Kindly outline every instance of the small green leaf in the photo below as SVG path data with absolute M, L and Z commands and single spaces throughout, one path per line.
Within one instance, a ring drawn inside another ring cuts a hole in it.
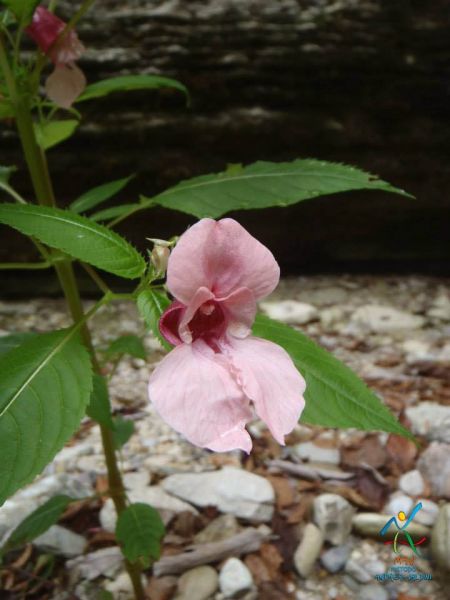
M 0 222 L 8 225 L 27 235 L 32 236 L 52 247 L 63 251 L 72 256 L 104 270 L 122 277 L 132 279 L 137 278 L 145 272 L 146 265 L 142 256 L 123 238 L 102 225 L 92 222 L 89 218 L 61 209 L 31 205 L 0 204 Z
M 53 525 L 57 522 L 68 506 L 74 500 L 66 495 L 59 495 L 50 499 L 30 514 L 16 527 L 0 550 L 0 555 L 32 541 L 47 531 Z
M 21 24 L 23 26 L 29 23 L 33 15 L 35 9 L 40 2 L 40 0 L 3 0 L 3 4 L 7 6 L 16 17 Z
M 159 558 L 161 550 L 161 541 L 165 533 L 165 528 L 158 511 L 149 505 L 142 503 L 135 503 L 127 507 L 119 516 L 116 527 L 116 537 L 126 558 L 132 563 L 139 562 L 145 568 L 149 567 L 152 559 L 156 560 Z
M 125 354 L 131 355 L 131 356 L 145 360 L 147 355 L 145 348 L 141 339 L 135 335 L 125 335 L 113 340 L 105 352 L 106 356 L 111 356 Z
M 187 88 L 181 83 L 173 79 L 168 78 L 155 75 L 126 75 L 106 79 L 87 86 L 84 92 L 77 98 L 76 102 L 80 102 L 106 96 L 111 93 L 138 90 L 166 88 L 173 88 L 182 92 L 188 97 Z
M 70 210 L 77 213 L 81 213 L 93 208 L 117 194 L 135 177 L 132 174 L 131 176 L 106 183 L 91 189 L 82 195 L 69 206 Z
M 0 337 L 0 355 L 18 346 L 35 335 L 37 335 L 31 332 L 23 332 L 19 333 L 16 333 Z
M 365 430 L 380 430 L 398 434 L 411 438 L 411 433 L 397 422 L 395 417 L 379 399 L 354 372 L 299 331 L 261 315 L 257 315 L 253 329 L 254 335 L 267 339 L 283 347 L 291 357 L 296 366 L 305 379 L 307 384 L 305 396 L 306 406 L 300 421 L 310 424 L 336 428 L 355 428 Z
M 141 209 L 141 204 L 137 203 L 132 203 L 128 204 L 120 205 L 113 206 L 109 208 L 104 209 L 90 215 L 90 218 L 95 221 L 102 221 L 116 218 L 125 214 L 130 213 L 137 211 Z
M 17 194 L 14 189 L 9 183 L 10 176 L 18 169 L 16 167 L 12 167 L 0 166 L 0 189 L 2 189 L 10 195 L 16 199 L 17 199 Z
M 92 383 L 92 374 L 90 358 L 74 329 L 43 334 L 36 334 L 18 346 L 0 356 L 0 474 L 0 507 L 8 496 L 33 479 L 53 458 L 78 427 L 90 398 Z
M 105 378 L 98 374 L 94 374 L 93 379 L 93 387 L 89 404 L 86 411 L 87 415 L 92 419 L 101 424 L 111 429 L 114 427 L 110 408 L 108 389 Z
M 134 433 L 134 422 L 130 420 L 125 419 L 119 416 L 113 418 L 113 436 L 116 449 L 119 450 L 125 445 Z
M 286 206 L 323 195 L 359 189 L 380 190 L 410 196 L 403 191 L 376 177 L 352 166 L 308 159 L 284 163 L 275 163 L 260 161 L 245 167 L 234 165 L 224 172 L 197 177 L 184 181 L 152 198 L 145 199 L 142 206 L 152 203 L 193 215 L 199 218 L 207 217 L 216 218 L 230 211 L 246 209 L 259 209 L 276 206 Z
M 172 347 L 161 334 L 159 328 L 159 321 L 162 314 L 171 303 L 169 299 L 165 293 L 154 289 L 141 291 L 137 298 L 137 306 L 140 314 L 146 324 L 151 330 L 166 350 L 171 350 Z
M 72 135 L 78 127 L 79 123 L 77 120 L 63 120 L 59 121 L 53 121 L 45 123 L 35 123 L 34 125 L 35 133 L 38 144 L 43 150 L 47 150 L 57 145 Z

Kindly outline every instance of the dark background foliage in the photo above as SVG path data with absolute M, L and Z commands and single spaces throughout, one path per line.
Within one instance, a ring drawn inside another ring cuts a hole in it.
M 139 175 L 116 202 L 134 201 L 139 193 L 150 195 L 187 177 L 223 169 L 227 163 L 249 163 L 259 159 L 281 161 L 303 156 L 356 164 L 415 194 L 416 200 L 374 192 L 349 193 L 305 202 L 291 208 L 244 212 L 234 216 L 273 249 L 286 274 L 345 270 L 380 271 L 448 272 L 449 259 L 450 109 L 450 12 L 447 0 L 295 0 L 233 0 L 177 1 L 129 0 L 125 3 L 107 0 L 98 3 L 78 29 L 87 51 L 80 63 L 90 82 L 110 75 L 141 72 L 160 73 L 180 79 L 191 90 L 192 102 L 189 108 L 175 91 L 120 94 L 84 105 L 83 124 L 74 138 L 48 153 L 60 204 L 65 205 L 88 187 L 135 172 Z M 144 237 L 163 237 L 180 233 L 194 218 L 157 209 L 134 217 L 119 227 L 140 248 L 145 248 Z M 20 248 L 21 237 L 2 228 L 1 260 L 27 258 L 33 250 Z M 20 163 L 19 149 L 12 127 L 2 128 L 0 163 Z M 29 182 L 22 173 L 13 180 L 25 195 L 30 193 Z M 62 16 L 69 16 L 74 3 L 60 2 Z

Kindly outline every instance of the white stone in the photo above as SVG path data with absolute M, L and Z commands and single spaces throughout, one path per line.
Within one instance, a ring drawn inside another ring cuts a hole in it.
M 166 523 L 170 520 L 172 514 L 187 511 L 198 514 L 197 510 L 189 504 L 179 499 L 172 496 L 159 486 L 150 486 L 145 488 L 138 488 L 128 492 L 128 497 L 132 503 L 141 502 L 149 504 L 161 513 L 162 520 Z M 99 515 L 100 522 L 104 530 L 114 533 L 117 519 L 116 512 L 112 500 L 108 499 L 103 506 Z
M 351 320 L 362 327 L 375 333 L 392 333 L 422 328 L 425 322 L 423 317 L 414 315 L 388 306 L 374 305 L 369 305 L 360 306 L 352 315 Z
M 322 532 L 325 540 L 335 545 L 340 545 L 344 543 L 350 533 L 352 525 L 352 518 L 354 513 L 354 509 L 346 499 L 336 494 L 330 494 L 322 494 L 315 498 L 313 506 L 314 520 Z
M 284 300 L 286 301 L 272 302 L 264 302 L 260 305 L 263 311 L 271 318 L 289 324 L 304 324 L 316 319 L 317 319 L 319 314 L 317 309 L 312 305 L 292 300 Z
M 136 472 L 124 473 L 123 479 L 125 487 L 128 491 L 140 490 L 149 486 L 150 480 L 150 475 L 148 471 L 144 470 L 140 472 Z
M 294 554 L 294 564 L 297 571 L 301 577 L 306 578 L 311 574 L 315 563 L 319 556 L 322 548 L 324 539 L 322 531 L 315 525 L 309 522 L 305 527 L 301 541 Z
M 337 324 L 343 321 L 345 317 L 345 313 L 343 309 L 336 306 L 334 307 L 327 308 L 320 311 L 320 320 L 323 327 L 328 330 L 333 330 Z
M 407 516 L 415 504 L 410 497 L 401 492 L 396 492 L 391 494 L 388 501 L 385 506 L 383 512 L 388 515 L 395 516 L 402 510 Z
M 217 471 L 201 473 L 189 473 L 172 475 L 163 480 L 162 485 L 167 492 L 195 505 L 202 507 L 211 505 L 217 507 L 220 512 L 233 514 L 238 517 L 254 521 L 263 522 L 270 521 L 273 513 L 273 505 L 275 498 L 274 491 L 269 481 L 262 477 L 244 470 L 233 467 L 225 467 Z
M 242 561 L 234 557 L 228 559 L 220 570 L 219 581 L 220 589 L 226 598 L 232 598 L 242 593 L 251 589 L 253 585 L 253 579 L 250 571 Z
M 73 572 L 74 576 L 91 581 L 100 576 L 110 577 L 114 577 L 123 565 L 123 556 L 120 550 L 116 545 L 112 547 L 103 548 L 94 552 L 72 559 L 66 562 L 66 567 Z
M 450 502 L 440 508 L 438 516 L 432 531 L 431 544 L 432 553 L 435 560 L 441 569 L 448 572 L 450 571 Z
M 439 511 L 439 507 L 436 503 L 432 501 L 427 499 L 420 498 L 416 501 L 422 503 L 422 507 L 417 513 L 414 518 L 418 522 L 424 525 L 428 526 L 432 526 L 435 522 L 438 516 Z
M 410 339 L 403 342 L 402 347 L 403 350 L 406 354 L 406 359 L 408 363 L 419 361 L 426 361 L 434 358 L 434 356 L 431 352 L 431 347 L 429 343 L 422 340 Z
M 33 544 L 40 549 L 54 554 L 63 556 L 67 558 L 72 558 L 80 555 L 83 553 L 86 543 L 86 539 L 83 537 L 65 528 L 58 525 L 53 525 L 43 534 L 35 539 Z
M 385 526 L 387 522 L 393 515 L 391 514 L 369 513 L 364 512 L 355 514 L 352 520 L 353 527 L 357 533 L 363 536 L 374 536 L 378 537 L 381 529 Z M 415 520 L 408 525 L 408 532 L 412 535 L 420 537 L 427 536 L 429 535 L 429 528 L 423 525 L 416 523 Z M 391 536 L 393 537 L 395 530 L 391 529 Z
M 114 598 L 122 600 L 134 598 L 133 590 L 133 586 L 131 580 L 127 572 L 122 572 L 112 581 L 106 582 L 104 586 L 106 590 L 113 594 Z M 142 583 L 145 589 L 146 582 L 145 578 L 142 574 Z
M 448 293 L 444 290 L 442 290 L 442 293 L 434 300 L 433 305 L 428 312 L 429 316 L 445 321 L 450 321 L 450 297 Z
M 430 483 L 432 494 L 436 496 L 450 498 L 450 444 L 432 442 L 421 455 L 416 465 L 426 480 Z
M 336 448 L 328 448 L 319 446 L 312 442 L 305 442 L 295 445 L 293 448 L 294 453 L 303 460 L 318 462 L 330 463 L 336 465 L 340 463 L 340 451 Z
M 209 566 L 200 566 L 184 572 L 178 582 L 178 590 L 174 600 L 209 600 L 211 596 L 215 593 L 218 588 L 219 579 L 216 570 Z
M 418 496 L 424 493 L 425 487 L 425 482 L 419 470 L 415 469 L 403 474 L 399 479 L 398 486 L 401 491 L 408 495 L 413 496 Z
M 450 443 L 450 406 L 443 405 L 433 402 L 425 401 L 411 407 L 408 407 L 405 412 L 407 417 L 411 422 L 411 428 L 413 433 L 425 436 L 428 440 Z

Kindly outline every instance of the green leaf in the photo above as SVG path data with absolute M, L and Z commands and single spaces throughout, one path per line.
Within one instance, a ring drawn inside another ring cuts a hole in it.
M 106 79 L 87 86 L 84 92 L 77 98 L 76 102 L 80 102 L 106 96 L 111 93 L 138 90 L 165 88 L 173 88 L 182 92 L 188 97 L 187 88 L 181 83 L 173 79 L 168 78 L 155 75 L 126 75 Z
M 141 291 L 137 298 L 137 306 L 141 316 L 147 325 L 158 339 L 162 345 L 167 350 L 171 350 L 172 347 L 161 334 L 159 328 L 159 321 L 161 316 L 164 311 L 171 303 L 169 299 L 165 293 L 152 289 Z
M 145 568 L 150 567 L 151 559 L 158 560 L 161 550 L 161 541 L 165 533 L 164 525 L 157 510 L 147 504 L 141 503 L 130 504 L 119 516 L 116 525 L 116 538 L 119 543 L 126 558 L 132 563 L 139 562 Z
M 3 0 L 3 4 L 5 4 L 23 25 L 28 24 L 31 20 L 35 9 L 40 2 L 40 0 Z
M 114 427 L 110 408 L 108 389 L 105 378 L 98 374 L 94 374 L 93 379 L 93 387 L 89 404 L 86 411 L 87 415 L 92 419 L 101 424 L 111 429 Z
M 74 500 L 66 495 L 58 495 L 48 500 L 37 509 L 30 514 L 16 527 L 0 550 L 0 555 L 32 541 L 47 531 L 53 525 L 57 522 L 68 506 Z
M 69 205 L 70 210 L 77 213 L 81 213 L 93 208 L 96 206 L 112 197 L 118 193 L 128 184 L 130 180 L 134 178 L 134 175 L 109 182 L 93 188 L 85 193 Z
M 8 496 L 33 479 L 53 458 L 78 427 L 90 398 L 92 379 L 91 365 L 88 353 L 73 329 L 43 334 L 37 334 L 19 346 L 0 356 L 0 506 Z
M 261 315 L 257 315 L 253 329 L 254 335 L 267 339 L 283 347 L 291 357 L 297 368 L 305 379 L 307 384 L 305 398 L 307 404 L 300 420 L 309 424 L 337 428 L 355 428 L 365 430 L 378 430 L 390 432 L 412 438 L 411 433 L 399 424 L 395 417 L 379 399 L 354 372 L 299 331 Z
M 121 216 L 125 214 L 134 212 L 141 209 L 141 204 L 137 203 L 130 203 L 128 204 L 118 205 L 110 207 L 92 214 L 90 218 L 95 221 L 100 221 L 112 219 Z
M 134 433 L 134 422 L 130 420 L 125 419 L 119 416 L 113 418 L 113 436 L 116 450 L 119 450 L 125 445 Z
M 350 166 L 309 159 L 283 163 L 257 162 L 245 167 L 233 165 L 225 172 L 197 177 L 184 181 L 153 198 L 144 199 L 143 208 L 149 202 L 193 215 L 199 218 L 207 217 L 216 218 L 230 211 L 246 209 L 258 209 L 276 206 L 284 207 L 305 200 L 324 195 L 353 190 L 364 189 L 381 190 L 408 196 L 404 191 L 398 189 L 370 174 Z
M 132 279 L 139 277 L 145 271 L 146 265 L 142 256 L 125 240 L 114 232 L 103 226 L 93 222 L 88 218 L 61 209 L 28 205 L 0 204 L 0 222 L 9 225 L 23 233 L 36 238 L 45 244 L 63 251 L 72 256 L 104 270 L 122 277 Z
M 0 337 L 0 355 L 13 349 L 32 337 L 37 334 L 30 332 L 22 332 L 20 333 L 16 333 Z
M 78 127 L 79 123 L 77 120 L 63 120 L 59 121 L 53 121 L 45 123 L 35 123 L 34 126 L 35 133 L 38 144 L 43 150 L 47 150 L 57 145 L 72 135 Z
M 125 354 L 131 355 L 131 356 L 145 360 L 147 355 L 145 348 L 141 339 L 135 335 L 125 335 L 116 339 L 110 344 L 105 353 L 105 354 L 109 356 Z

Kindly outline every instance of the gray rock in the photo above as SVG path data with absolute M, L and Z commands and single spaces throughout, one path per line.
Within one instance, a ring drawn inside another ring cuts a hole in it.
M 307 578 L 313 570 L 314 565 L 320 554 L 324 540 L 322 531 L 318 527 L 311 523 L 309 523 L 305 526 L 302 539 L 294 554 L 294 564 L 297 571 L 302 578 Z
M 293 447 L 293 451 L 297 456 L 303 460 L 313 461 L 337 465 L 340 461 L 340 451 L 336 448 L 327 448 L 319 446 L 312 442 L 304 442 L 298 444 Z
M 407 408 L 405 412 L 406 416 L 410 420 L 413 433 L 424 436 L 431 441 L 438 441 L 450 443 L 450 407 L 433 402 L 426 401 Z
M 345 317 L 345 311 L 341 308 L 336 306 L 321 310 L 320 315 L 320 320 L 323 327 L 327 330 L 333 330 L 337 328 L 338 324 L 342 322 Z
M 220 590 L 226 598 L 233 598 L 241 595 L 252 588 L 253 584 L 252 574 L 243 562 L 237 558 L 232 557 L 228 559 L 220 570 L 219 579 Z
M 409 514 L 415 503 L 410 497 L 401 492 L 394 492 L 390 497 L 383 510 L 384 514 L 395 516 L 401 511 L 405 512 L 405 514 Z
M 74 577 L 91 581 L 100 576 L 110 577 L 111 578 L 115 576 L 123 566 L 123 556 L 118 546 L 104 548 L 88 554 L 80 556 L 66 562 L 66 567 L 71 571 Z
M 194 543 L 208 543 L 220 541 L 228 538 L 239 533 L 240 529 L 241 529 L 234 515 L 230 514 L 224 514 L 211 521 L 206 528 L 201 531 L 194 536 Z
M 428 312 L 428 316 L 435 318 L 445 321 L 450 321 L 450 299 L 449 295 L 447 291 L 443 289 L 441 294 L 438 295 L 434 301 L 432 306 Z
M 393 515 L 392 514 L 366 513 L 359 513 L 353 516 L 352 522 L 354 530 L 362 536 L 373 536 L 380 539 L 379 532 Z M 429 528 L 416 522 L 415 520 L 408 525 L 408 531 L 411 535 L 419 537 L 429 536 L 430 532 Z M 389 537 L 387 536 L 383 539 L 391 539 L 395 533 L 395 529 L 392 527 Z
M 417 467 L 425 478 L 430 483 L 432 495 L 440 497 L 450 498 L 450 444 L 432 442 L 428 447 L 421 455 L 417 463 Z
M 442 570 L 449 572 L 450 568 L 450 502 L 440 508 L 439 513 L 434 525 L 431 536 L 431 544 L 432 554 L 436 562 Z
M 422 328 L 425 322 L 423 317 L 414 315 L 388 306 L 374 305 L 363 305 L 355 311 L 351 317 L 351 321 L 365 329 L 377 333 L 393 333 Z
M 259 522 L 270 521 L 273 511 L 273 505 L 275 497 L 273 488 L 268 480 L 255 474 L 233 467 L 225 467 L 217 471 L 212 472 L 179 474 L 167 477 L 162 483 L 163 488 L 168 492 L 199 507 L 211 505 L 216 506 L 222 513 L 231 513 L 238 517 Z
M 368 583 L 372 581 L 372 577 L 370 573 L 368 573 L 364 566 L 357 561 L 351 558 L 349 558 L 345 566 L 345 570 L 354 580 L 364 584 Z
M 264 302 L 260 305 L 262 309 L 269 317 L 288 324 L 304 324 L 309 322 L 318 318 L 318 311 L 314 306 L 293 300 L 283 300 L 285 301 L 271 302 Z
M 68 558 L 72 558 L 80 555 L 83 553 L 86 543 L 85 538 L 65 528 L 58 525 L 53 525 L 43 534 L 35 539 L 33 543 L 38 548 L 47 552 Z
M 105 589 L 111 593 L 113 597 L 118 599 L 127 598 L 134 598 L 133 590 L 133 586 L 130 578 L 127 572 L 122 572 L 112 581 L 106 582 L 104 585 Z M 145 576 L 142 575 L 142 582 L 145 589 L 146 581 Z M 97 596 L 98 599 L 98 593 Z
M 426 526 L 432 526 L 435 522 L 438 516 L 439 511 L 439 507 L 436 503 L 432 501 L 427 499 L 419 498 L 418 501 L 422 503 L 422 509 L 418 511 L 414 518 L 415 521 Z
M 331 548 L 323 553 L 320 558 L 322 564 L 328 572 L 333 573 L 333 574 L 343 569 L 350 554 L 351 549 L 350 545 L 346 544 L 344 545 L 338 546 Z
M 385 572 L 385 563 L 379 559 L 372 545 L 370 545 L 366 542 L 363 542 L 360 547 L 354 549 L 346 563 L 345 567 L 345 571 L 360 583 L 366 584 L 373 581 L 375 575 Z
M 359 588 L 357 595 L 357 600 L 389 600 L 389 595 L 383 586 L 377 583 L 370 583 Z
M 315 498 L 313 506 L 314 520 L 322 532 L 325 540 L 335 545 L 340 545 L 344 543 L 351 531 L 354 510 L 350 503 L 342 497 L 336 494 L 322 494 Z
M 399 479 L 398 485 L 400 490 L 406 494 L 412 496 L 416 497 L 424 493 L 425 487 L 425 482 L 419 470 L 415 469 L 403 474 Z
M 200 566 L 193 569 L 186 571 L 180 578 L 178 582 L 178 589 L 174 600 L 202 600 L 208 600 L 218 589 L 219 580 L 216 570 L 209 566 Z

